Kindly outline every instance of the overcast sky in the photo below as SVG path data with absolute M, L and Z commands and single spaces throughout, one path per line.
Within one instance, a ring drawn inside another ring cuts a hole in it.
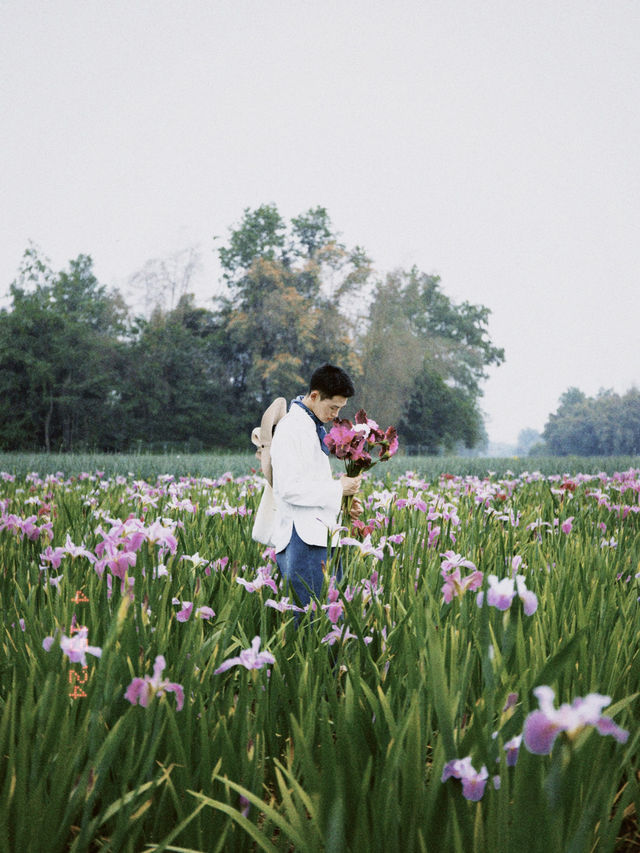
M 486 305 L 491 311 L 490 336 L 506 353 L 505 365 L 491 371 L 482 402 L 490 440 L 514 442 L 523 427 L 541 430 L 564 390 L 575 385 L 590 395 L 605 387 L 621 392 L 640 382 L 640 2 L 636 0 L 314 0 L 0 0 L 0 144 L 3 223 L 0 229 L 0 306 L 8 306 L 7 293 L 29 241 L 36 243 L 58 271 L 80 253 L 91 254 L 100 283 L 127 291 L 128 279 L 148 261 L 197 245 L 205 266 L 195 285 L 201 305 L 213 295 L 219 276 L 212 236 L 226 238 L 246 208 L 273 202 L 287 219 L 317 205 L 326 207 L 345 244 L 365 247 L 380 273 L 413 266 L 441 276 L 442 288 L 454 301 Z

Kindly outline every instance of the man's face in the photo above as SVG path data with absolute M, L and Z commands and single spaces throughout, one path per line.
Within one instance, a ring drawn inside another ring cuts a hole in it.
M 347 404 L 347 398 L 342 396 L 336 396 L 329 398 L 321 399 L 319 391 L 312 391 L 309 397 L 310 403 L 309 407 L 318 418 L 323 422 L 328 422 L 339 416 L 340 411 Z

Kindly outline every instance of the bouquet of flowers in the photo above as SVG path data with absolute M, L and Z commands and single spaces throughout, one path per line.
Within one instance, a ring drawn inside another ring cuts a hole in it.
M 392 426 L 383 431 L 375 421 L 368 418 L 365 410 L 361 409 L 355 414 L 355 425 L 347 419 L 335 419 L 332 427 L 324 438 L 324 442 L 329 449 L 330 453 L 345 461 L 347 476 L 352 477 L 370 469 L 380 461 L 387 460 L 398 451 L 398 441 L 396 428 Z M 352 496 L 344 496 L 343 505 L 347 518 L 352 504 Z

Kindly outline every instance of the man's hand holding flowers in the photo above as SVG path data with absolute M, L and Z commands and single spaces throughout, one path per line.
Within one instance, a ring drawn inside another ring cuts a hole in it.
M 361 484 L 362 474 L 355 476 L 342 476 L 340 480 L 343 490 L 343 496 L 354 496 L 359 489 Z
M 351 502 L 351 505 L 349 509 L 349 513 L 352 524 L 359 519 L 362 514 L 363 510 L 363 506 L 361 500 L 356 496 L 354 496 Z

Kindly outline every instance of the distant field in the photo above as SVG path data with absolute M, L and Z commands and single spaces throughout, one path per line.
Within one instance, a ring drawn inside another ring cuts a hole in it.
M 85 472 L 103 471 L 106 476 L 131 474 L 138 478 L 146 479 L 161 475 L 217 477 L 228 471 L 235 477 L 247 475 L 260 466 L 253 453 L 215 453 L 123 454 L 89 453 L 68 454 L 60 453 L 0 453 L 0 470 L 21 476 L 33 471 L 43 474 L 61 472 L 66 476 L 73 476 Z M 410 469 L 426 479 L 436 479 L 443 473 L 484 477 L 490 471 L 500 478 L 508 472 L 515 474 L 538 471 L 545 475 L 605 472 L 610 475 L 616 472 L 640 467 L 640 456 L 630 457 L 537 457 L 473 458 L 457 456 L 408 456 L 400 453 L 379 470 L 387 478 L 394 478 Z M 375 467 L 369 476 L 375 478 L 377 471 Z

